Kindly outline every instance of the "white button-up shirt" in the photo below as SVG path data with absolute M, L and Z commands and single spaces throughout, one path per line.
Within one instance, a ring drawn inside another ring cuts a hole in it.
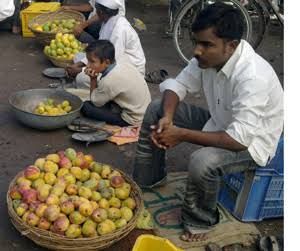
M 175 79 L 168 79 L 160 84 L 160 91 L 171 90 L 175 92 L 182 101 L 188 92 L 199 95 L 201 86 L 203 86 L 203 90 L 208 104 L 208 107 L 211 117 L 204 127 L 202 131 L 224 131 L 239 143 L 247 147 L 250 154 L 255 162 L 261 166 L 265 166 L 267 163 L 275 154 L 278 142 L 283 129 L 283 90 L 275 72 L 269 63 L 256 53 L 246 41 L 242 40 L 234 53 L 221 70 L 217 72 L 214 68 L 204 69 L 199 68 L 197 60 L 194 57 Z
M 14 1 L 12 0 L 1 0 L 0 3 L 0 21 L 2 21 L 11 16 L 14 14 L 15 8 Z

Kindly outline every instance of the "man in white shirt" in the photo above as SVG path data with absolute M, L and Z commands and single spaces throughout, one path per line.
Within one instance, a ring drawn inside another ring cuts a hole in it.
M 74 28 L 74 32 L 80 42 L 87 43 L 93 42 L 93 41 L 98 39 L 101 26 L 101 22 L 98 17 L 96 11 L 95 4 L 95 0 L 90 0 L 86 3 L 75 5 L 71 5 L 69 4 L 62 6 L 62 9 L 67 10 L 72 10 L 81 12 L 86 13 L 90 12 L 89 13 L 88 19 L 84 22 Z M 118 14 L 122 16 L 125 16 L 125 2 L 126 1 L 122 0 L 120 2 L 119 10 Z
M 193 35 L 195 43 L 194 57 L 175 79 L 167 79 L 159 86 L 163 96 L 162 101 L 154 101 L 148 106 L 144 119 L 137 148 L 134 167 L 133 178 L 140 186 L 151 187 L 161 184 L 166 179 L 165 158 L 165 150 L 170 148 L 182 142 L 187 142 L 203 146 L 191 154 L 188 166 L 188 179 L 186 192 L 182 210 L 182 219 L 185 231 L 180 238 L 185 241 L 200 241 L 219 221 L 219 213 L 216 205 L 221 177 L 226 174 L 254 169 L 258 166 L 265 166 L 275 153 L 279 139 L 283 129 L 283 91 L 275 72 L 268 62 L 258 55 L 246 41 L 242 40 L 243 28 L 242 17 L 238 11 L 223 3 L 216 3 L 199 12 L 192 26 Z M 208 110 L 182 102 L 188 92 L 198 95 L 200 91 L 202 85 L 208 106 Z
M 120 0 L 96 0 L 96 4 L 97 16 L 102 23 L 103 21 L 99 34 L 99 40 L 102 39 L 109 40 L 114 45 L 115 49 L 115 56 L 117 61 L 125 56 L 128 57 L 130 63 L 137 68 L 140 73 L 144 76 L 145 72 L 145 65 L 146 61 L 141 43 L 137 33 L 124 16 L 118 15 L 118 9 L 120 8 L 121 4 Z M 76 82 L 79 87 L 84 87 L 89 88 L 89 77 L 81 70 L 87 63 L 86 57 L 81 58 L 71 66 L 66 69 L 69 75 L 75 77 L 76 75 Z

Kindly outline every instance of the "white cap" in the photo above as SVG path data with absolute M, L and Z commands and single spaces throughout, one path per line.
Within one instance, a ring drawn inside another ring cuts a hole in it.
M 122 8 L 122 4 L 120 0 L 96 0 L 96 3 L 100 4 L 110 9 L 115 10 L 119 9 L 121 6 Z

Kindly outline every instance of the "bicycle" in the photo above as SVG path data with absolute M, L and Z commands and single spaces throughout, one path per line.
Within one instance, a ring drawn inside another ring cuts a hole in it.
M 275 14 L 281 24 L 283 25 L 283 18 L 273 1 L 269 0 L 192 0 L 183 0 L 184 2 L 180 0 L 170 0 L 169 5 L 169 33 L 172 34 L 174 45 L 180 57 L 184 62 L 188 62 L 193 55 L 193 46 L 191 36 L 192 36 L 191 27 L 198 11 L 206 7 L 207 5 L 215 3 L 217 1 L 221 1 L 232 6 L 240 11 L 244 21 L 244 30 L 243 39 L 247 40 L 252 45 L 255 50 L 262 40 L 265 33 L 266 27 L 270 20 L 271 12 Z

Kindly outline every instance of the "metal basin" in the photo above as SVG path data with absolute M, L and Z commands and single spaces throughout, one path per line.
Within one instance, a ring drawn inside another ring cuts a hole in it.
M 16 92 L 11 95 L 9 99 L 9 102 L 14 112 L 17 119 L 24 124 L 30 127 L 41 130 L 51 130 L 61 128 L 66 126 L 72 122 L 75 118 L 79 116 L 82 105 L 83 104 L 80 98 L 63 90 L 51 89 L 30 89 Z M 64 100 L 68 100 L 72 107 L 72 111 L 64 115 L 54 116 L 50 116 L 34 114 L 33 112 L 36 106 L 41 102 L 46 100 L 48 98 L 53 99 L 55 103 L 60 103 Z

